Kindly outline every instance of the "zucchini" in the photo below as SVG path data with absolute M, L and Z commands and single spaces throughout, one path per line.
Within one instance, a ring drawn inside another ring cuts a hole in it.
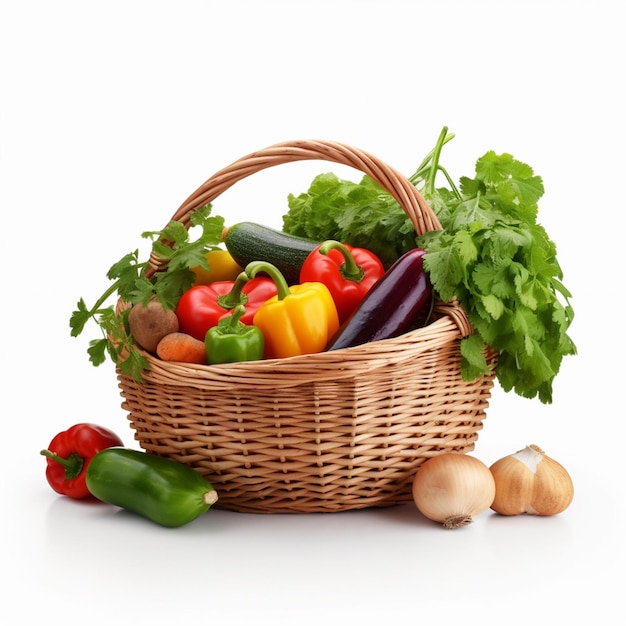
M 251 261 L 263 261 L 271 263 L 282 273 L 288 284 L 292 285 L 300 282 L 300 270 L 305 260 L 319 243 L 308 239 L 288 234 L 266 226 L 251 222 L 239 222 L 227 228 L 223 238 L 226 248 L 239 266 L 246 267 Z
M 160 525 L 168 527 L 179 527 L 192 521 L 208 510 L 217 500 L 217 493 L 213 486 L 198 472 L 189 466 L 170 459 L 122 447 L 110 447 L 100 451 L 91 459 L 86 472 L 86 484 L 89 491 L 94 497 L 102 501 L 136 513 Z

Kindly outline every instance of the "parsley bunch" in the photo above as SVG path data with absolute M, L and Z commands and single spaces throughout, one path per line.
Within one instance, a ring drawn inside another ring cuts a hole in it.
M 422 193 L 440 220 L 442 230 L 416 237 L 410 220 L 394 199 L 366 176 L 358 183 L 341 181 L 331 174 L 318 175 L 306 194 L 288 196 L 289 212 L 283 218 L 283 229 L 289 233 L 321 240 L 333 238 L 373 250 L 387 266 L 401 254 L 415 245 L 426 249 L 425 266 L 433 286 L 442 302 L 457 299 L 467 313 L 475 332 L 461 342 L 463 378 L 469 380 L 489 371 L 484 357 L 486 344 L 499 353 L 496 376 L 503 389 L 527 398 L 538 398 L 543 403 L 552 403 L 552 386 L 564 356 L 576 354 L 576 348 L 567 333 L 575 315 L 570 302 L 571 295 L 564 285 L 555 245 L 538 221 L 538 201 L 544 192 L 542 179 L 527 165 L 506 154 L 487 153 L 477 160 L 474 177 L 462 177 L 457 187 L 439 161 L 442 147 L 454 137 L 444 128 L 433 151 L 427 156 L 410 179 Z M 436 174 L 443 174 L 448 186 L 435 187 Z
M 288 196 L 289 211 L 283 218 L 283 230 L 290 234 L 318 241 L 337 239 L 371 251 L 377 255 L 387 269 L 404 252 L 415 247 L 415 231 L 406 214 L 391 195 L 385 192 L 370 178 L 365 175 L 359 183 L 342 180 L 332 173 L 322 173 L 315 178 L 306 193 Z
M 72 312 L 70 319 L 71 336 L 77 337 L 82 333 L 87 323 L 93 319 L 101 329 L 103 337 L 90 341 L 87 352 L 94 367 L 102 364 L 108 355 L 120 368 L 121 372 L 141 381 L 141 372 L 149 367 L 147 360 L 137 349 L 128 327 L 129 308 L 119 312 L 113 304 L 107 304 L 113 296 L 131 305 L 146 304 L 153 298 L 159 301 L 165 308 L 174 309 L 181 295 L 193 285 L 194 275 L 189 267 L 199 266 L 209 270 L 205 252 L 219 248 L 225 221 L 221 216 L 211 216 L 211 205 L 206 205 L 193 213 L 190 218 L 190 229 L 198 226 L 201 232 L 196 239 L 192 239 L 190 230 L 178 221 L 172 221 L 161 231 L 142 232 L 142 237 L 152 239 L 152 252 L 167 263 L 166 270 L 153 272 L 148 261 L 139 262 L 138 249 L 125 255 L 108 270 L 107 278 L 113 282 L 92 307 L 88 307 L 83 298 L 79 299 L 76 310 Z

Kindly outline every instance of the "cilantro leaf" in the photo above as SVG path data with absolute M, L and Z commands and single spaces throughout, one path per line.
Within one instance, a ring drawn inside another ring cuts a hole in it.
M 544 193 L 543 182 L 530 167 L 507 154 L 498 155 L 492 150 L 476 161 L 476 178 L 461 177 L 458 196 L 454 199 L 449 190 L 434 190 L 427 198 L 433 207 L 444 207 L 437 213 L 443 228 L 443 234 L 427 234 L 417 240 L 426 249 L 425 266 L 435 289 L 444 301 L 456 297 L 464 308 L 478 336 L 499 353 L 496 375 L 505 392 L 513 390 L 522 397 L 536 398 L 545 403 L 552 402 L 552 385 L 564 357 L 576 353 L 575 345 L 567 334 L 573 319 L 573 309 L 569 301 L 571 295 L 561 282 L 562 272 L 556 258 L 556 247 L 543 227 L 537 223 L 538 201 Z M 478 371 L 470 357 L 475 356 L 465 346 L 462 351 L 464 376 Z M 462 261 L 464 272 L 457 266 Z
M 469 379 L 487 372 L 484 351 L 486 344 L 499 353 L 496 374 L 503 389 L 546 403 L 552 401 L 552 383 L 565 356 L 576 354 L 576 348 L 568 333 L 574 314 L 556 255 L 556 246 L 542 226 L 537 223 L 539 201 L 544 193 L 543 181 L 529 165 L 514 158 L 511 154 L 489 151 L 476 160 L 474 176 L 461 176 L 457 187 L 439 161 L 441 149 L 453 136 L 444 128 L 435 147 L 423 161 L 410 179 L 424 195 L 442 225 L 442 230 L 427 233 L 417 238 L 409 219 L 394 199 L 366 176 L 358 183 L 343 181 L 330 172 L 316 176 L 306 193 L 288 197 L 289 210 L 283 217 L 283 231 L 321 241 L 332 238 L 369 249 L 376 253 L 387 267 L 405 251 L 417 245 L 425 249 L 424 266 L 440 299 L 446 302 L 456 298 L 464 308 L 475 330 L 474 334 L 461 342 L 463 376 Z M 435 178 L 439 172 L 444 175 L 448 186 L 435 187 Z
M 138 250 L 126 254 L 109 269 L 106 276 L 112 283 L 90 309 L 81 297 L 70 317 L 71 337 L 80 335 L 89 321 L 93 319 L 102 331 L 103 337 L 90 342 L 88 349 L 89 359 L 94 366 L 100 366 L 108 357 L 119 367 L 121 372 L 141 380 L 141 372 L 148 368 L 148 362 L 144 355 L 137 350 L 127 324 L 127 310 L 118 313 L 112 304 L 105 304 L 113 297 L 132 305 L 140 303 L 144 304 L 156 297 L 166 308 L 174 309 L 182 293 L 191 287 L 195 277 L 189 268 L 199 264 L 207 267 L 205 252 L 219 248 L 225 221 L 222 216 L 211 216 L 211 205 L 207 204 L 189 216 L 189 228 L 179 221 L 171 221 L 162 231 L 150 231 L 142 233 L 142 237 L 152 239 L 152 253 L 166 263 L 165 270 L 153 271 L 148 260 L 140 261 Z M 194 240 L 191 235 L 199 230 L 199 234 Z
M 485 357 L 485 344 L 482 338 L 475 333 L 461 340 L 460 347 L 461 353 L 463 357 L 462 370 L 462 376 L 464 380 L 472 380 L 479 376 L 489 374 L 489 366 Z
M 83 298 L 80 298 L 76 306 L 76 310 L 71 315 L 70 320 L 71 336 L 76 337 L 82 332 L 86 324 L 91 317 L 91 314 Z

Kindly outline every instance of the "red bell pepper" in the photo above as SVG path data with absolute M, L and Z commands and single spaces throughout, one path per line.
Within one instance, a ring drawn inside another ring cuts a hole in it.
M 206 285 L 194 285 L 181 296 L 175 311 L 179 322 L 179 330 L 192 336 L 201 341 L 205 341 L 207 331 L 217 325 L 221 319 L 232 314 L 234 309 L 239 305 L 245 306 L 245 312 L 239 320 L 246 325 L 250 325 L 255 314 L 259 307 L 266 301 L 277 294 L 277 288 L 273 280 L 266 276 L 260 276 L 250 280 L 243 272 L 235 281 L 219 281 Z
M 81 499 L 90 495 L 85 479 L 86 470 L 92 458 L 100 451 L 106 448 L 123 445 L 122 441 L 117 434 L 104 427 L 89 423 L 79 423 L 56 435 L 52 440 L 46 450 L 42 450 L 41 454 L 47 457 L 46 477 L 51 487 L 58 493 L 74 499 Z
M 337 309 L 340 324 L 347 319 L 373 285 L 382 277 L 385 272 L 384 266 L 378 257 L 367 249 L 355 247 L 332 240 L 328 240 L 317 246 L 309 255 L 304 262 L 300 271 L 300 282 L 320 282 L 326 285 L 331 293 Z

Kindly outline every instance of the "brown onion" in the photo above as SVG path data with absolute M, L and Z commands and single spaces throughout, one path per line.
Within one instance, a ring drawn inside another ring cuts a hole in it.
M 563 466 L 545 454 L 542 449 L 535 445 L 531 445 L 513 454 L 505 457 L 495 462 L 490 468 L 496 487 L 496 494 L 491 508 L 498 513 L 507 516 L 523 514 L 546 516 L 554 515 L 562 512 L 572 503 L 574 490 L 572 479 Z
M 475 516 L 489 509 L 495 495 L 495 482 L 489 468 L 481 461 L 474 457 L 458 453 L 444 453 L 426 460 L 419 468 L 413 480 L 412 491 L 413 499 L 418 509 L 425 517 L 442 524 L 446 528 L 453 529 L 465 526 L 473 521 Z

